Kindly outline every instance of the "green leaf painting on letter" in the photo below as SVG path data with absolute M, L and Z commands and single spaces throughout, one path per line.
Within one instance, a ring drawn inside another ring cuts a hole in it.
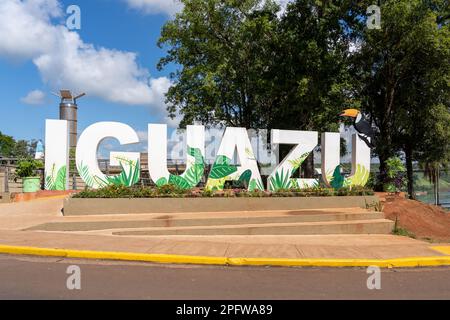
M 57 172 L 56 169 L 56 164 L 53 164 L 52 167 L 50 174 L 47 174 L 45 178 L 45 186 L 46 190 L 57 191 L 65 191 L 66 189 L 66 173 L 67 167 L 65 166 L 61 166 Z
M 118 158 L 121 169 L 121 173 L 116 176 L 107 176 L 107 183 L 110 184 L 128 186 L 132 186 L 139 182 L 140 176 L 140 161 L 133 161 L 128 159 L 122 158 Z M 128 164 L 128 172 L 124 163 Z
M 345 179 L 341 174 L 341 169 L 340 165 L 336 167 L 333 173 L 331 180 L 331 184 L 332 188 L 337 189 L 339 189 L 343 187 L 344 185 Z
M 171 174 L 169 178 L 168 184 L 171 184 L 183 189 L 190 189 L 191 187 L 191 186 L 187 180 L 181 176 L 173 175 Z
M 211 170 L 210 174 L 210 178 L 215 179 L 221 179 L 226 177 L 238 171 L 237 166 L 231 165 L 231 159 L 225 156 L 221 155 L 219 156 L 218 156 Z
M 201 181 L 204 173 L 205 167 L 205 161 L 200 149 L 187 146 L 187 153 L 194 158 L 194 162 L 190 164 L 184 173 L 181 176 L 170 174 L 168 180 L 163 177 L 156 181 L 156 186 L 162 186 L 167 184 L 171 184 L 183 189 L 191 189 L 196 187 Z

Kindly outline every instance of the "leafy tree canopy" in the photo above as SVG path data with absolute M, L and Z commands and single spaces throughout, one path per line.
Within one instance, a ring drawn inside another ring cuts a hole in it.
M 355 83 L 360 86 L 357 92 L 362 107 L 369 115 L 377 129 L 376 152 L 380 158 L 382 172 L 388 158 L 401 151 L 406 154 L 410 194 L 412 194 L 412 161 L 417 160 L 431 161 L 448 157 L 450 130 L 449 121 L 450 97 L 450 27 L 444 18 L 448 12 L 448 0 L 392 0 L 383 2 L 381 8 L 381 30 L 364 28 L 360 38 L 361 48 L 356 54 L 353 67 Z
M 26 158 L 34 155 L 35 149 L 38 142 L 34 140 L 30 141 L 21 140 L 17 141 L 11 136 L 5 135 L 0 132 L 0 157 L 21 158 Z
M 379 1 L 381 8 L 381 29 L 369 29 L 366 25 L 368 7 L 374 3 L 370 0 L 297 0 L 290 3 L 285 13 L 280 16 L 279 8 L 273 1 L 253 0 L 182 0 L 185 9 L 163 27 L 159 45 L 167 50 L 167 55 L 159 61 L 159 69 L 174 64 L 175 70 L 171 75 L 174 82 L 167 95 L 168 111 L 173 116 L 179 113 L 183 118 L 181 127 L 198 120 L 206 124 L 221 124 L 251 128 L 270 128 L 330 131 L 337 131 L 340 111 L 347 108 L 357 108 L 363 110 L 376 130 L 375 153 L 380 157 L 380 170 L 385 172 L 387 159 L 403 152 L 406 156 L 409 183 L 412 187 L 412 161 L 442 162 L 449 158 L 450 45 L 449 0 L 393 0 Z M 304 163 L 311 168 L 312 157 Z
M 279 6 L 268 0 L 263 5 L 261 0 L 184 0 L 184 9 L 174 20 L 170 21 L 163 27 L 159 45 L 167 48 L 168 54 L 159 62 L 159 69 L 174 62 L 180 68 L 170 75 L 175 82 L 167 94 L 167 100 L 170 105 L 168 112 L 173 116 L 178 112 L 183 116 L 182 127 L 196 120 L 208 124 L 216 124 L 221 123 L 234 126 L 259 127 L 265 116 L 262 109 L 272 104 L 273 99 L 269 93 L 273 83 L 271 63 L 278 53 L 273 46 L 277 41 L 277 30 L 278 21 L 277 14 Z

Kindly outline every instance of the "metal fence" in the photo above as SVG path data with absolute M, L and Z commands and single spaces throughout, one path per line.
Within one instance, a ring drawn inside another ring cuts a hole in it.
M 425 174 L 424 170 L 414 170 L 414 187 L 417 199 L 423 202 L 431 204 L 440 205 L 446 208 L 450 209 L 450 175 L 448 171 L 441 171 L 439 177 L 437 184 L 432 183 Z M 18 159 L 12 159 L 0 158 L 0 193 L 7 192 L 20 192 L 21 188 L 21 180 L 16 178 L 14 174 Z M 84 183 L 76 171 L 72 169 L 70 173 L 69 184 L 71 189 L 80 190 L 86 188 Z M 108 159 L 99 159 L 99 169 L 106 174 L 116 174 L 120 172 L 120 167 L 111 167 Z M 169 171 L 174 174 L 179 174 L 183 173 L 185 169 L 185 165 L 183 161 L 175 160 L 168 160 Z M 148 174 L 148 164 L 141 162 L 142 166 L 140 183 L 143 185 L 154 185 Z M 204 177 L 199 185 L 202 186 L 206 183 L 206 179 L 211 166 L 207 166 Z M 39 173 L 42 177 L 43 184 L 43 169 Z
M 438 205 L 450 209 L 450 175 L 448 171 L 441 171 L 439 174 L 439 178 L 436 183 L 431 182 L 429 178 L 425 174 L 424 170 L 414 170 L 414 187 L 417 199 L 423 202 Z
M 22 189 L 22 180 L 15 175 L 15 172 L 19 159 L 11 158 L 0 158 L 0 193 L 19 193 Z M 73 190 L 83 190 L 86 186 L 84 182 L 79 175 L 75 167 L 74 160 L 76 160 L 71 158 L 69 161 L 69 187 Z M 98 162 L 99 168 L 105 175 L 114 175 L 120 173 L 120 166 L 111 166 L 109 159 L 99 159 Z M 167 163 L 169 171 L 173 174 L 180 175 L 185 171 L 186 166 L 183 160 L 168 160 Z M 150 186 L 154 185 L 153 181 L 149 178 L 147 159 L 141 163 L 141 178 L 140 183 L 141 185 Z M 41 176 L 41 180 L 42 188 L 44 188 L 44 169 L 40 170 L 37 170 L 36 175 Z M 205 173 L 205 178 L 201 181 L 200 186 L 203 186 L 206 182 L 206 177 L 209 172 L 210 167 L 208 164 Z

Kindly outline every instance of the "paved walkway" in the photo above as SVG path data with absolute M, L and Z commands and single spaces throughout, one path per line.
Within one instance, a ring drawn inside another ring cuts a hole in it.
M 198 236 L 125 237 L 92 235 L 85 235 L 59 232 L 13 231 L 1 230 L 0 235 L 0 244 L 11 246 L 27 246 L 43 248 L 141 253 L 184 255 L 237 258 L 277 258 L 300 259 L 304 258 L 349 259 L 384 259 L 403 258 L 423 256 L 428 257 L 445 255 L 430 248 L 430 244 L 408 238 L 388 235 L 343 235 L 297 236 Z
M 43 223 L 68 221 L 61 213 L 62 199 L 46 199 L 29 202 L 8 204 L 0 204 L 0 245 L 17 246 L 27 246 L 43 248 L 55 248 L 79 250 L 161 254 L 237 258 L 277 258 L 300 259 L 312 258 L 339 259 L 387 259 L 417 257 L 446 256 L 445 252 L 439 252 L 431 248 L 431 244 L 404 237 L 388 235 L 345 235 L 295 236 L 163 236 L 147 237 L 117 236 L 88 233 L 29 231 L 21 231 Z M 93 216 L 93 221 L 100 218 Z

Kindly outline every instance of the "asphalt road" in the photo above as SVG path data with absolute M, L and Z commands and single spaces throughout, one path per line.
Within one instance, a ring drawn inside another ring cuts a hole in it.
M 145 299 L 208 300 L 253 299 L 257 300 L 306 299 L 450 299 L 450 268 L 433 268 L 382 270 L 381 279 L 381 290 L 369 290 L 366 285 L 369 276 L 363 268 L 340 269 L 320 268 L 293 268 L 174 266 L 134 263 L 70 260 L 57 258 L 40 258 L 0 255 L 0 299 Z M 81 290 L 67 290 L 67 280 L 70 275 L 66 273 L 70 265 L 79 266 L 81 273 Z

